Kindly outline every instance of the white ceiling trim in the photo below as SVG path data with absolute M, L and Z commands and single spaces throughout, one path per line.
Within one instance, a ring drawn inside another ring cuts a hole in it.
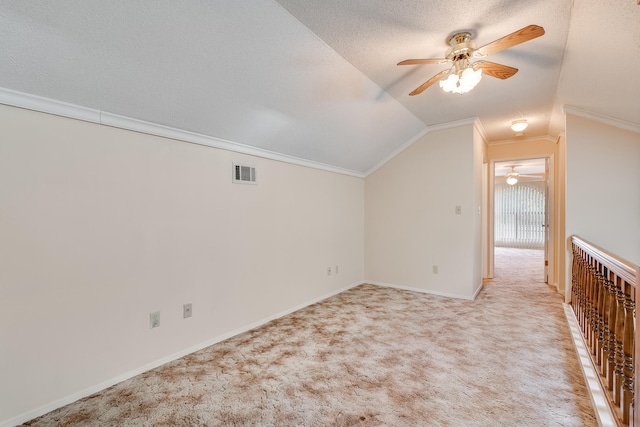
M 489 145 L 489 141 L 488 136 L 484 127 L 480 119 L 481 118 L 476 117 L 474 121 L 474 126 L 475 128 L 479 133 L 485 145 Z
M 557 137 L 554 137 L 547 135 L 543 136 L 538 136 L 519 139 L 511 139 L 495 141 L 490 142 L 487 144 L 491 146 L 496 145 L 501 145 L 519 143 L 538 142 L 545 141 L 550 142 L 557 143 L 558 139 Z
M 80 106 L 60 101 L 20 92 L 4 88 L 0 88 L 0 103 L 7 105 L 36 111 L 61 116 L 94 123 L 100 124 L 100 111 L 95 109 Z
M 426 127 L 411 138 L 406 142 L 383 159 L 365 172 L 364 176 L 367 177 L 373 173 L 378 169 L 408 148 L 425 135 L 432 131 L 437 131 L 467 125 L 474 125 L 484 138 L 486 134 L 481 124 L 477 118 L 471 118 L 445 123 L 443 123 Z
M 565 104 L 563 107 L 564 114 L 570 114 L 600 122 L 614 127 L 626 130 L 636 133 L 640 133 L 640 125 L 593 112 L 577 107 Z
M 469 118 L 450 122 L 441 123 L 434 125 L 429 126 L 430 131 L 436 131 L 448 129 L 462 126 L 467 125 L 474 125 L 476 122 L 476 117 Z
M 278 153 L 226 140 L 136 119 L 38 96 L 24 93 L 0 87 L 0 104 L 12 106 L 98 124 L 175 140 L 239 153 L 297 165 L 361 178 L 365 178 L 366 174 L 325 164 Z
M 364 176 L 367 177 L 373 173 L 378 169 L 390 161 L 399 154 L 412 145 L 418 140 L 425 135 L 430 131 L 430 127 L 426 127 L 416 134 L 406 142 L 388 155 L 379 162 L 365 172 Z

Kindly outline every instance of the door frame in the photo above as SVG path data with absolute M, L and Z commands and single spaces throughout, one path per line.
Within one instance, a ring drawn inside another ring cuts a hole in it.
M 487 278 L 494 278 L 495 260 L 494 254 L 495 248 L 494 223 L 495 193 L 495 163 L 516 162 L 520 160 L 541 159 L 545 159 L 548 166 L 548 171 L 546 175 L 546 182 L 548 189 L 547 202 L 545 207 L 547 220 L 548 239 L 546 243 L 548 249 L 546 255 L 548 284 L 552 284 L 558 289 L 558 284 L 555 280 L 556 276 L 556 254 L 557 240 L 555 219 L 556 215 L 555 196 L 555 179 L 554 156 L 553 152 L 548 154 L 528 155 L 515 157 L 495 158 L 490 160 L 489 164 L 487 181 L 488 187 L 486 192 L 487 198 L 487 241 L 482 243 L 486 250 L 486 263 Z

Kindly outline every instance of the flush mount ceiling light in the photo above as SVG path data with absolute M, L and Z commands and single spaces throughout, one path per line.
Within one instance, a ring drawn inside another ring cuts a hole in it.
M 528 126 L 527 120 L 525 119 L 520 119 L 522 120 L 517 120 L 512 122 L 511 129 L 515 132 L 521 132 L 525 130 Z

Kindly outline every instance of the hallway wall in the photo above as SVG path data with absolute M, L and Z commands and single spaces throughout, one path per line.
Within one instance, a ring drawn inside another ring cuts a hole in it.
M 566 114 L 566 154 L 567 158 L 566 199 L 566 238 L 577 235 L 611 252 L 636 264 L 640 264 L 640 134 L 570 114 Z

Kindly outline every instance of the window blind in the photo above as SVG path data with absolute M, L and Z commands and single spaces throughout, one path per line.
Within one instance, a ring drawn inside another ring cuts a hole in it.
M 505 183 L 495 183 L 495 206 L 494 213 L 495 221 L 494 228 L 495 246 L 504 247 L 539 249 L 543 249 L 544 245 L 545 221 L 545 181 L 535 181 L 531 182 L 519 182 L 512 186 Z

